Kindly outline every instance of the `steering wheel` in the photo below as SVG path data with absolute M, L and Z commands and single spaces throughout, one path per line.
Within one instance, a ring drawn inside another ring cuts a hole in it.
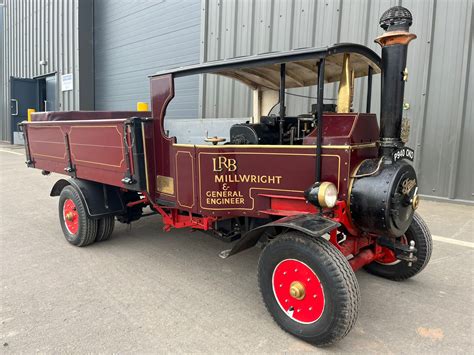
M 203 140 L 206 142 L 210 142 L 214 145 L 216 145 L 220 142 L 224 142 L 227 140 L 224 138 L 215 136 L 213 137 L 207 137 Z

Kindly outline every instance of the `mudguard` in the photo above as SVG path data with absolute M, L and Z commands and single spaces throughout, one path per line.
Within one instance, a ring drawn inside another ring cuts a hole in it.
M 255 228 L 247 232 L 231 249 L 221 252 L 220 257 L 225 258 L 231 256 L 256 245 L 258 241 L 265 231 L 266 229 L 274 227 L 285 228 L 300 231 L 312 237 L 319 237 L 340 226 L 340 224 L 332 220 L 317 214 L 297 214 L 299 215 L 288 216 L 264 225 Z
M 100 218 L 109 215 L 120 214 L 125 212 L 125 206 L 121 197 L 120 190 L 118 187 L 107 185 L 100 183 L 74 178 L 68 180 L 62 179 L 56 182 L 51 191 L 50 196 L 59 196 L 63 188 L 69 185 L 74 186 L 79 193 L 86 207 L 87 214 L 92 218 Z

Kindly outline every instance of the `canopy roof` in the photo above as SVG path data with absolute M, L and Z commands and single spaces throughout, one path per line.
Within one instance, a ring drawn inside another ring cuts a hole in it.
M 210 73 L 226 76 L 240 81 L 255 89 L 259 88 L 279 89 L 280 64 L 286 63 L 286 88 L 292 88 L 309 86 L 317 84 L 317 64 L 322 58 L 326 58 L 325 67 L 325 83 L 336 82 L 340 80 L 344 53 L 350 53 L 350 62 L 356 78 L 367 76 L 370 66 L 375 74 L 381 72 L 381 58 L 372 50 L 362 45 L 350 43 L 346 44 L 338 44 L 330 47 L 316 48 L 308 48 L 289 51 L 242 57 L 177 68 L 159 72 L 152 76 L 159 76 L 171 74 L 175 77 L 179 77 L 197 74 Z

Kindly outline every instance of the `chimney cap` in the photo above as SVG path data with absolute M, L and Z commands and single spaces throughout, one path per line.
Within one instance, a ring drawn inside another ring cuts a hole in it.
M 412 15 L 410 11 L 404 7 L 400 6 L 394 6 L 383 13 L 381 17 L 379 22 L 382 29 L 386 31 L 407 31 L 412 24 Z

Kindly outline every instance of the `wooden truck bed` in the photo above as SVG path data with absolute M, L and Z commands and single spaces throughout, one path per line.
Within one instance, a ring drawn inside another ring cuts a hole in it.
M 50 172 L 70 175 L 70 176 L 134 190 L 144 190 L 146 185 L 143 143 L 145 131 L 152 128 L 145 123 L 150 120 L 145 117 L 137 117 L 138 115 L 144 116 L 144 112 L 116 113 L 115 116 L 121 116 L 130 115 L 126 118 L 117 118 L 112 115 L 103 115 L 99 112 L 90 113 L 86 112 L 68 112 L 59 117 L 48 113 L 42 113 L 34 114 L 32 122 L 25 122 L 21 125 L 24 133 L 28 166 L 37 168 Z

